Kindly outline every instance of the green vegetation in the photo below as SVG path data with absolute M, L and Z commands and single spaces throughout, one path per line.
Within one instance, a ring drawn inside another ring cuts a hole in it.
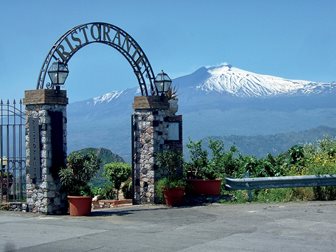
M 92 178 L 96 173 L 99 170 L 100 162 L 95 153 L 89 152 L 85 154 L 78 152 L 72 152 L 67 158 L 67 166 L 60 169 L 59 174 L 61 182 L 63 188 L 68 194 L 73 196 L 86 195 L 92 195 L 91 189 L 89 183 Z
M 209 179 L 213 179 L 224 178 L 225 174 L 230 174 L 236 169 L 237 165 L 235 162 L 234 156 L 237 150 L 233 145 L 228 152 L 225 151 L 224 144 L 221 140 L 210 139 L 209 144 L 209 148 L 211 151 L 210 158 L 207 150 L 203 149 L 202 145 L 202 141 L 195 141 L 189 140 L 189 143 L 187 145 L 190 155 L 190 161 L 186 161 L 184 164 L 186 170 L 188 178 Z
M 131 167 L 128 163 L 120 162 L 112 162 L 104 165 L 104 171 L 102 175 L 105 180 L 104 184 L 100 184 L 99 186 L 95 186 L 91 184 L 91 189 L 94 195 L 99 197 L 101 199 L 119 199 L 119 192 L 121 189 L 125 198 L 132 198 L 132 184 L 131 171 Z
M 336 174 L 336 139 L 325 138 L 313 144 L 309 144 L 301 146 L 295 145 L 285 152 L 275 156 L 268 154 L 266 157 L 258 158 L 254 156 L 242 155 L 234 145 L 229 150 L 225 150 L 223 141 L 219 139 L 209 139 L 208 146 L 203 146 L 201 141 L 189 141 L 187 146 L 190 153 L 190 161 L 185 162 L 185 167 L 195 175 L 201 178 L 213 178 L 218 177 L 225 178 L 226 176 L 238 178 L 251 177 L 262 177 L 283 176 L 306 175 L 331 174 Z M 253 197 L 255 201 L 264 202 L 279 202 L 301 200 L 332 200 L 336 199 L 336 187 L 310 187 L 308 188 L 288 188 L 255 190 L 253 192 Z M 245 202 L 249 199 L 246 191 L 232 191 L 234 202 Z M 207 149 L 212 150 L 209 155 Z
M 122 182 L 125 182 L 131 175 L 131 167 L 129 164 L 121 162 L 115 162 L 113 163 L 109 163 L 104 166 L 104 176 L 109 179 L 113 187 L 116 191 L 116 198 L 119 199 L 118 195 L 119 191 L 121 188 Z
M 103 175 L 104 171 L 104 165 L 108 163 L 117 162 L 124 162 L 123 158 L 118 155 L 113 153 L 109 150 L 104 148 L 85 148 L 78 151 L 76 151 L 82 154 L 92 153 L 96 153 L 97 157 L 100 161 L 100 167 L 98 171 L 95 176 L 94 176 L 90 182 L 91 187 L 96 188 L 101 188 L 109 185 L 110 184 L 108 179 Z
M 106 164 L 117 163 L 122 163 L 122 166 L 127 166 L 128 172 L 127 171 L 128 177 L 122 181 L 126 180 L 130 177 L 131 169 L 128 164 L 124 163 L 124 160 L 118 155 L 113 153 L 109 150 L 104 148 L 87 148 L 76 151 L 69 154 L 68 159 L 68 166 L 74 166 L 76 171 L 68 169 L 63 168 L 60 174 L 61 178 L 63 181 L 64 187 L 69 187 L 70 183 L 74 183 L 74 180 L 77 180 L 78 188 L 73 189 L 78 192 L 78 190 L 81 194 L 92 195 L 100 195 L 101 198 L 108 199 L 114 199 L 118 197 L 118 194 L 115 189 L 118 185 L 119 181 L 116 181 L 116 185 L 110 178 L 110 176 L 105 173 L 104 167 Z M 88 181 L 88 182 L 84 187 L 82 182 L 78 183 L 78 178 L 75 177 L 79 175 L 71 177 L 74 173 L 78 175 L 80 170 L 82 172 L 81 166 L 82 167 L 88 163 L 85 160 L 90 156 L 94 156 L 96 161 L 98 162 L 98 168 L 97 169 Z M 126 187 L 124 190 L 128 197 L 129 196 L 132 183 L 127 183 L 128 189 Z M 116 180 L 120 179 L 118 174 Z M 68 188 L 65 190 L 69 190 Z
M 164 190 L 169 189 L 181 187 L 185 188 L 186 184 L 183 168 L 183 162 L 182 153 L 175 151 L 166 150 L 166 151 L 161 152 L 156 155 L 157 159 L 157 165 L 161 171 L 165 171 L 165 177 L 158 180 L 156 184 L 155 183 L 155 188 L 156 202 L 162 203 L 164 199 L 163 194 Z
M 233 177 L 237 178 L 252 177 L 262 177 L 331 174 L 336 174 L 336 139 L 326 138 L 320 140 L 313 144 L 299 145 L 295 145 L 291 147 L 286 151 L 278 155 L 268 154 L 262 158 L 250 155 L 244 155 L 234 146 L 226 149 L 222 140 L 217 138 L 207 139 L 207 142 L 189 140 L 187 147 L 189 151 L 189 160 L 183 160 L 182 154 L 171 151 L 166 151 L 157 154 L 158 166 L 165 171 L 164 173 L 167 178 L 157 182 L 155 187 L 156 195 L 162 195 L 163 188 L 170 188 L 185 185 L 185 178 L 202 178 L 207 179 Z M 102 157 L 106 160 L 100 163 L 100 171 L 103 163 L 103 171 L 99 176 L 104 178 L 103 183 L 97 184 L 90 183 L 92 192 L 96 195 L 100 195 L 104 198 L 113 199 L 117 197 L 119 190 L 122 190 L 126 198 L 131 197 L 132 188 L 131 169 L 129 165 L 125 163 L 112 161 L 108 162 L 111 155 L 104 151 L 96 152 L 103 149 L 86 149 L 69 155 L 68 160 L 71 167 L 71 162 L 81 162 L 74 167 L 84 166 L 84 160 L 80 161 L 86 154 L 91 155 L 93 150 L 96 154 L 105 153 Z M 289 188 L 253 190 L 253 201 L 264 202 L 281 202 L 301 200 L 336 200 L 336 187 L 309 187 L 307 188 Z M 244 202 L 248 201 L 248 193 L 245 191 L 228 192 L 232 195 L 233 202 Z M 63 177 L 68 173 L 68 179 L 77 172 L 62 169 L 60 175 L 65 185 L 67 183 Z M 83 188 L 82 183 L 77 183 L 81 188 L 75 190 L 88 191 L 88 188 Z M 98 163 L 98 157 L 91 165 Z M 223 187 L 222 194 L 228 194 Z M 83 155 L 80 159 L 78 155 Z M 162 191 L 159 194 L 157 190 Z M 72 179 L 76 179 L 74 175 Z

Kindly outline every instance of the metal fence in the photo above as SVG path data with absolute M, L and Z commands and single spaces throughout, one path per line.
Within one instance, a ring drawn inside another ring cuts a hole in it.
M 332 175 L 328 174 L 324 174 L 322 175 L 316 175 L 294 176 L 267 177 L 250 178 L 236 179 L 230 178 L 226 178 L 226 184 L 225 186 L 227 190 L 251 190 L 255 189 L 278 188 L 282 188 L 305 187 L 328 186 L 336 186 L 336 174 Z
M 331 186 L 336 186 L 336 174 L 325 174 L 321 175 L 316 175 L 294 176 L 267 177 L 265 177 L 236 179 L 232 178 L 226 178 L 225 185 L 225 190 L 247 190 L 248 192 L 249 201 L 253 200 L 252 199 L 252 194 L 251 190 L 259 189 L 276 188 L 283 188 L 306 187 Z
M 4 202 L 23 201 L 25 200 L 25 177 L 26 173 L 25 164 L 25 120 L 22 101 L 17 102 L 14 100 L 13 102 L 0 100 L 0 203 Z

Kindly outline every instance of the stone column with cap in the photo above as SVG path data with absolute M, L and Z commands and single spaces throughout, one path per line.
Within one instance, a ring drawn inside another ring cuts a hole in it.
M 67 212 L 67 205 L 66 194 L 61 191 L 61 186 L 58 174 L 60 167 L 64 166 L 66 162 L 67 141 L 66 128 L 67 121 L 66 112 L 66 108 L 68 101 L 65 90 L 43 89 L 25 91 L 24 101 L 26 112 L 26 187 L 28 211 L 49 214 L 62 214 Z
M 156 164 L 156 158 L 155 154 L 164 150 L 173 150 L 182 151 L 182 115 L 176 116 L 176 110 L 172 110 L 166 97 L 154 96 L 136 96 L 133 105 L 134 112 L 132 116 L 132 153 L 133 183 L 134 192 L 133 203 L 136 204 L 151 204 L 155 203 L 155 182 L 166 175 L 165 172 L 159 169 Z M 172 132 L 170 126 L 173 122 L 179 125 L 177 128 L 178 133 Z

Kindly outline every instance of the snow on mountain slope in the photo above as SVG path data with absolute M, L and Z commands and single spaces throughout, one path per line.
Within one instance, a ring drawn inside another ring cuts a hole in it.
M 227 64 L 216 67 L 211 67 L 207 68 L 209 76 L 205 81 L 196 87 L 199 91 L 223 93 L 227 93 L 239 97 L 250 97 L 273 96 L 287 94 L 287 95 L 299 92 L 307 94 L 311 93 L 326 86 L 328 84 L 317 83 L 313 83 L 309 81 L 301 80 L 290 80 L 278 77 L 267 75 L 263 75 L 239 69 L 228 64 Z
M 299 131 L 317 127 L 321 125 L 332 127 L 336 125 L 336 108 L 335 89 L 336 83 L 318 83 L 306 81 L 297 81 L 266 75 L 257 74 L 226 65 L 211 67 L 203 67 L 190 74 L 174 79 L 173 83 L 177 88 L 179 100 L 179 109 L 178 114 L 183 114 L 183 129 L 184 139 L 200 139 L 210 136 L 239 135 L 257 135 L 274 134 L 292 131 Z M 135 83 L 135 88 L 129 88 L 122 91 L 114 91 L 104 95 L 87 100 L 69 104 L 68 111 L 68 144 L 69 150 L 76 150 L 86 147 L 107 147 L 130 161 L 131 122 L 130 116 L 134 111 L 132 107 L 134 96 L 141 95 L 139 87 Z
M 275 97 L 284 95 L 289 96 L 297 94 L 305 96 L 311 94 L 316 94 L 336 92 L 336 83 L 320 83 L 303 80 L 291 80 L 279 77 L 254 73 L 234 67 L 229 64 L 225 64 L 220 66 L 207 67 L 203 67 L 188 75 L 177 78 L 173 80 L 173 84 L 177 86 L 180 97 L 199 95 L 208 94 L 224 94 L 239 98 L 250 97 Z M 140 95 L 140 90 L 138 86 L 120 91 L 113 91 L 104 95 L 87 100 L 87 105 L 94 105 L 105 104 L 122 100 L 132 101 L 134 96 Z
M 96 97 L 93 98 L 93 102 L 95 106 L 98 103 L 110 102 L 111 101 L 114 99 L 116 99 L 125 92 L 123 91 L 112 91 L 112 92 L 104 94 L 104 95 Z

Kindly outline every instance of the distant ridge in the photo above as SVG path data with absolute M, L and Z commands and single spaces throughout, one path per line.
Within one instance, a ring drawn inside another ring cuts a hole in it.
M 297 132 L 292 132 L 270 135 L 244 136 L 240 136 L 232 135 L 233 136 L 208 137 L 203 139 L 205 147 L 211 138 L 215 139 L 219 139 L 223 141 L 227 150 L 232 146 L 236 146 L 241 153 L 245 155 L 252 155 L 258 157 L 264 157 L 269 153 L 273 155 L 277 155 L 286 151 L 291 147 L 295 145 L 315 144 L 317 141 L 322 139 L 326 137 L 332 138 L 336 138 L 336 128 L 322 126 L 316 128 Z
M 183 115 L 183 138 L 185 142 L 190 138 L 195 140 L 205 138 L 209 136 L 257 136 L 261 139 L 266 135 L 271 136 L 289 132 L 298 132 L 316 128 L 322 125 L 332 128 L 336 126 L 336 82 L 327 83 L 315 82 L 304 80 L 291 80 L 284 78 L 250 72 L 227 64 L 218 66 L 202 67 L 191 73 L 173 80 L 173 85 L 177 87 L 177 93 L 179 101 L 179 109 L 177 113 Z M 132 104 L 135 96 L 140 95 L 139 86 L 119 91 L 112 91 L 106 94 L 83 101 L 69 104 L 68 109 L 68 150 L 82 149 L 88 146 L 100 146 L 112 150 L 129 162 L 131 153 L 130 145 L 131 137 L 130 119 L 133 112 Z M 280 139 L 276 145 L 264 144 L 269 148 L 279 149 Z M 256 156 L 266 152 L 256 149 Z M 291 139 L 296 139 L 294 135 Z M 266 138 L 263 142 L 267 143 Z
M 105 164 L 113 162 L 125 162 L 124 159 L 117 154 L 113 153 L 111 150 L 104 148 L 96 148 L 88 147 L 90 148 L 86 148 L 79 150 L 75 151 L 84 154 L 93 152 L 94 153 L 95 153 L 100 160 L 101 161 L 100 168 L 96 175 L 91 181 L 91 183 L 95 186 L 100 186 L 107 182 L 107 180 L 103 176 L 104 169 L 103 168 Z

